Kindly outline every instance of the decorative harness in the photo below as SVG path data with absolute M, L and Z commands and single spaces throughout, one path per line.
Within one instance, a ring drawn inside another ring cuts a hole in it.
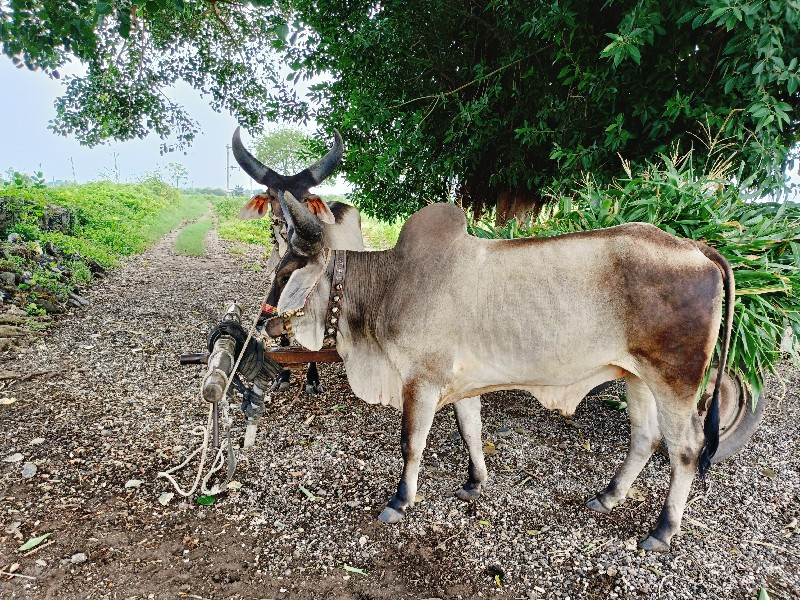
M 346 259 L 347 255 L 345 250 L 334 250 L 334 268 L 333 275 L 325 321 L 325 336 L 323 340 L 323 347 L 334 347 L 336 344 L 336 337 L 338 332 L 341 315 L 341 308 L 344 292 L 344 281 L 346 270 Z
M 340 324 L 344 294 L 344 283 L 346 272 L 346 250 L 329 250 L 325 266 L 306 297 L 304 306 L 297 310 L 276 315 L 277 311 L 276 307 L 266 304 L 262 307 L 262 319 L 281 318 L 285 333 L 290 339 L 294 337 L 291 320 L 292 316 L 303 316 L 305 312 L 305 306 L 321 280 L 327 271 L 327 266 L 333 257 L 333 272 L 324 326 L 323 347 L 330 348 L 335 347 Z

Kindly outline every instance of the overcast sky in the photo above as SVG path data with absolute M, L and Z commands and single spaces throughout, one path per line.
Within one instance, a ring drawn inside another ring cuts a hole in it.
M 10 167 L 20 172 L 31 173 L 42 170 L 47 180 L 74 180 L 70 157 L 74 162 L 74 175 L 78 182 L 101 179 L 103 173 L 114 173 L 114 152 L 118 153 L 117 160 L 121 181 L 133 181 L 171 162 L 181 162 L 189 171 L 189 186 L 225 188 L 226 148 L 238 123 L 231 115 L 214 112 L 197 92 L 185 84 L 176 87 L 173 98 L 187 108 L 190 116 L 200 124 L 201 132 L 185 155 L 181 152 L 159 155 L 161 140 L 153 134 L 142 140 L 110 143 L 90 148 L 82 146 L 72 138 L 54 134 L 46 127 L 55 114 L 54 101 L 61 94 L 62 84 L 41 73 L 15 68 L 5 56 L 0 57 L 0 174 Z M 237 168 L 231 171 L 231 187 L 240 184 L 249 189 L 250 179 Z M 346 186 L 326 188 L 327 193 L 340 193 Z M 246 133 L 243 137 L 246 145 L 250 141 Z M 231 155 L 230 164 L 236 164 Z M 60 69 L 63 75 L 68 69 Z

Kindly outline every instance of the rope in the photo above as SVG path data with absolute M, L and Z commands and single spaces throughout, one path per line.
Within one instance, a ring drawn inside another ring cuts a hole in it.
M 227 400 L 227 395 L 232 379 L 223 372 L 217 369 L 223 376 L 226 382 L 219 405 L 222 412 L 225 428 L 224 443 L 221 439 L 219 448 L 205 476 L 202 475 L 207 458 L 210 434 L 212 428 L 213 412 L 213 404 L 209 409 L 209 413 L 206 425 L 195 427 L 192 431 L 192 435 L 199 435 L 203 437 L 201 445 L 195 450 L 180 464 L 167 470 L 158 473 L 156 478 L 163 478 L 170 482 L 177 493 L 185 498 L 194 495 L 200 483 L 200 490 L 203 495 L 216 495 L 226 488 L 232 479 L 235 468 L 236 460 L 231 443 L 231 428 L 233 419 L 229 416 L 229 404 Z M 265 304 L 268 297 L 274 273 L 269 271 L 265 284 L 267 291 L 252 322 L 246 339 L 232 369 L 231 374 L 235 374 L 244 355 L 247 347 L 254 333 L 260 314 L 260 308 Z M 199 452 L 201 455 L 193 485 L 189 490 L 183 490 L 172 474 L 185 468 Z M 209 490 L 207 486 L 208 482 L 215 473 L 220 470 L 224 462 L 223 453 L 227 453 L 229 466 L 227 479 L 222 485 L 216 484 Z M 202 394 L 203 385 L 210 373 L 206 373 L 200 384 L 198 395 L 199 399 L 203 401 Z

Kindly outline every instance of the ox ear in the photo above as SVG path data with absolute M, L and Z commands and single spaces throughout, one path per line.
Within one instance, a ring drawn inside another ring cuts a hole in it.
M 279 299 L 277 309 L 278 314 L 283 314 L 293 312 L 301 309 L 306 305 L 306 301 L 314 289 L 317 283 L 323 274 L 326 262 L 321 253 L 312 258 L 306 266 L 293 272 L 285 286 Z
M 318 219 L 324 223 L 329 224 L 335 224 L 335 218 L 328 205 L 320 196 L 315 195 L 311 195 L 306 198 L 306 206 L 311 213 L 317 216 Z
M 263 217 L 268 211 L 270 204 L 270 197 L 268 193 L 254 196 L 240 211 L 239 218 L 244 220 L 259 219 Z

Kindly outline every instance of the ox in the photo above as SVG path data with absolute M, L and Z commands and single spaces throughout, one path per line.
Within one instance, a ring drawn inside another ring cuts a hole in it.
M 730 266 L 718 252 L 699 242 L 674 237 L 650 225 L 638 223 L 544 239 L 484 240 L 467 235 L 464 211 L 452 204 L 432 204 L 413 215 L 406 223 L 394 249 L 381 252 L 334 252 L 323 248 L 320 222 L 287 192 L 282 202 L 288 225 L 289 251 L 281 258 L 268 301 L 279 311 L 266 325 L 269 335 L 281 334 L 289 323 L 299 344 L 316 351 L 333 334 L 354 394 L 368 402 L 394 406 L 402 411 L 401 449 L 404 465 L 397 490 L 379 518 L 388 524 L 401 520 L 415 498 L 420 462 L 435 412 L 453 402 L 459 428 L 469 454 L 469 477 L 457 494 L 463 498 L 478 497 L 487 477 L 481 442 L 480 394 L 503 389 L 529 390 L 545 407 L 570 415 L 587 392 L 599 383 L 618 377 L 626 378 L 631 434 L 628 454 L 606 488 L 588 502 L 589 508 L 606 514 L 625 499 L 627 491 L 664 436 L 672 465 L 670 485 L 660 516 L 640 548 L 668 552 L 673 535 L 678 531 L 696 467 L 704 476 L 719 441 L 719 375 L 704 422 L 698 400 L 719 332 L 725 299 L 725 319 L 719 364 L 725 365 L 731 330 L 734 283 Z
M 327 203 L 318 196 L 310 193 L 310 188 L 323 182 L 337 167 L 341 161 L 343 152 L 342 139 L 338 131 L 334 132 L 334 144 L 327 154 L 313 165 L 294 175 L 282 175 L 263 164 L 246 149 L 241 140 L 238 126 L 232 138 L 232 150 L 238 164 L 253 179 L 267 188 L 266 193 L 255 196 L 244 206 L 239 216 L 243 219 L 260 219 L 269 211 L 275 241 L 266 268 L 267 273 L 273 272 L 280 258 L 286 254 L 288 246 L 286 222 L 279 200 L 279 194 L 287 191 L 300 201 L 321 222 L 323 245 L 328 248 L 348 250 L 364 250 L 360 214 L 354 207 L 338 202 Z M 324 392 L 315 363 L 311 363 L 307 372 L 305 390 L 308 395 Z M 290 370 L 284 370 L 275 380 L 272 390 L 289 388 Z

